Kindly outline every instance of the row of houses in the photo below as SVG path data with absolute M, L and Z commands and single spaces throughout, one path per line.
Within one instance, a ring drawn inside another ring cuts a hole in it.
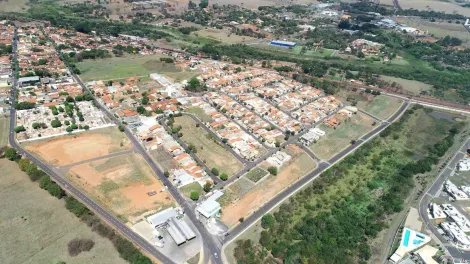
M 277 140 L 281 139 L 284 135 L 279 129 L 273 128 L 271 124 L 265 121 L 257 115 L 228 96 L 213 92 L 211 92 L 204 95 L 205 99 L 212 104 L 215 105 L 228 116 L 229 116 L 234 120 L 241 126 L 247 129 L 256 137 L 261 139 L 265 144 L 269 146 L 274 147 Z
M 10 47 L 14 37 L 14 26 L 9 24 L 7 21 L 0 21 L 0 87 L 4 87 L 9 85 L 12 72 L 11 67 L 10 59 L 11 49 Z
M 453 205 L 449 204 L 442 204 L 431 203 L 429 206 L 430 218 L 435 219 L 439 224 L 442 229 L 459 247 L 469 249 L 470 247 L 470 237 L 466 233 L 470 232 L 470 221 L 456 209 Z
M 292 111 L 296 109 L 301 107 L 307 103 L 318 98 L 323 94 L 321 90 L 315 88 L 307 85 L 301 85 L 299 89 L 295 88 L 293 92 L 287 93 L 283 95 L 278 98 L 274 98 L 273 101 L 281 110 L 288 111 Z
M 239 155 L 248 160 L 253 160 L 259 157 L 261 153 L 260 152 L 261 144 L 252 136 L 244 131 L 240 126 L 232 121 L 212 106 L 206 102 L 200 97 L 187 97 L 183 105 L 187 107 L 197 107 L 202 109 L 205 114 L 212 119 L 204 125 L 208 127 L 220 138 L 224 141 L 239 154 Z

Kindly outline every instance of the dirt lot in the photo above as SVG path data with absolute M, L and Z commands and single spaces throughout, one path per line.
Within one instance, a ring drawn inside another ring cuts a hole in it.
M 272 176 L 257 185 L 246 194 L 239 199 L 235 197 L 230 201 L 226 201 L 222 210 L 222 221 L 229 226 L 233 226 L 237 224 L 239 218 L 248 216 L 255 211 L 261 206 L 273 198 L 277 194 L 290 185 L 305 175 L 316 167 L 316 163 L 301 149 L 294 145 L 290 145 L 285 149 L 288 154 L 292 155 L 292 159 L 289 164 L 285 164 L 280 170 L 278 176 Z
M 323 124 L 320 125 L 320 129 L 324 130 L 326 133 L 326 135 L 319 139 L 318 142 L 311 145 L 310 148 L 320 159 L 329 159 L 346 147 L 350 144 L 351 140 L 356 140 L 369 131 L 373 128 L 372 124 L 375 120 L 370 117 L 362 113 L 358 113 L 353 115 L 350 119 L 342 123 L 335 129 L 329 127 Z
M 231 34 L 231 33 L 230 29 L 226 28 L 222 29 L 218 29 L 208 28 L 210 29 L 205 29 L 197 31 L 192 33 L 193 35 L 212 39 L 227 44 L 233 44 L 251 42 L 259 40 L 256 38 L 251 37 L 247 36 L 239 36 L 235 34 Z
M 50 139 L 39 142 L 30 142 L 24 144 L 26 149 L 36 154 L 45 161 L 52 164 L 61 166 L 71 164 L 82 161 L 125 150 L 130 149 L 131 145 L 125 134 L 120 132 L 115 126 L 110 128 L 100 129 L 89 132 Z
M 373 97 L 372 101 L 365 101 L 359 102 L 357 106 L 367 112 L 379 118 L 384 120 L 389 118 L 392 114 L 396 112 L 401 105 L 403 101 L 397 98 L 392 97 L 383 95 Z
M 20 171 L 17 164 L 3 159 L 0 163 L 0 171 L 2 171 L 2 181 L 0 181 L 0 208 L 1 212 L 0 223 L 0 257 L 3 263 L 44 264 L 51 264 L 63 261 L 69 264 L 123 264 L 128 263 L 119 257 L 110 241 L 91 231 L 89 227 L 83 223 L 65 208 L 64 201 L 56 199 L 40 188 L 37 183 L 32 183 L 26 174 Z M 75 257 L 69 257 L 67 250 L 67 243 L 74 238 L 83 238 L 92 239 L 95 243 L 94 248 L 89 252 L 82 253 Z
M 193 144 L 197 149 L 196 155 L 210 168 L 218 168 L 221 173 L 223 172 L 227 173 L 229 177 L 242 169 L 243 165 L 228 151 L 223 147 L 217 144 L 202 127 L 196 127 L 196 123 L 189 116 L 182 116 L 175 119 L 174 127 L 182 126 L 182 131 L 183 135 L 182 140 L 187 144 Z
M 4 117 L 0 117 L 0 147 L 2 147 L 8 144 L 9 123 L 9 118 Z
M 101 160 L 80 165 L 74 167 L 70 170 L 68 175 L 72 180 L 76 182 L 84 189 L 98 199 L 105 205 L 112 209 L 116 214 L 125 218 L 131 221 L 145 212 L 153 210 L 161 210 L 173 204 L 174 200 L 167 191 L 159 192 L 165 187 L 154 177 L 152 172 L 141 156 L 134 154 L 130 154 Z M 148 192 L 156 191 L 155 195 L 149 197 Z

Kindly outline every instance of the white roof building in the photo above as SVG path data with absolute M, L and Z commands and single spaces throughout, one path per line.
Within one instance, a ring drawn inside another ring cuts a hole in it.
M 221 208 L 220 204 L 216 201 L 212 199 L 208 199 L 202 203 L 197 207 L 197 211 L 201 214 L 206 218 L 212 218 L 214 217 L 220 212 Z

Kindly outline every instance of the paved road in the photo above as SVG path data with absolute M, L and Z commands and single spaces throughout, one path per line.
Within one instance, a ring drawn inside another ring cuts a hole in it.
M 65 170 L 67 171 L 73 167 L 88 163 L 104 159 L 107 159 L 120 156 L 134 153 L 134 150 L 132 149 L 128 149 L 130 150 L 125 150 L 120 152 L 112 153 L 107 155 L 101 156 L 94 158 L 78 162 L 62 166 L 56 168 L 62 171 Z
M 360 146 L 362 144 L 358 143 L 346 148 L 337 155 L 328 161 L 328 163 L 319 163 L 317 168 L 313 171 L 298 181 L 293 185 L 277 195 L 271 200 L 264 205 L 253 214 L 246 218 L 243 223 L 241 223 L 229 231 L 229 235 L 226 236 L 224 243 L 226 245 L 242 233 L 257 221 L 265 214 L 273 209 L 289 197 L 297 192 L 297 191 L 316 178 L 323 172 L 345 157 Z M 385 129 L 391 122 L 395 121 L 405 111 L 408 106 L 408 102 L 405 102 L 393 116 L 388 119 L 389 123 L 383 123 L 367 134 L 360 138 L 365 142 L 369 140 Z
M 442 236 L 438 231 L 437 226 L 433 224 L 429 218 L 427 210 L 429 204 L 434 197 L 437 197 L 445 181 L 454 171 L 457 163 L 464 157 L 464 153 L 470 145 L 470 139 L 468 139 L 462 146 L 438 177 L 435 181 L 424 194 L 420 201 L 419 206 L 419 214 L 421 219 L 424 223 L 427 229 L 431 231 L 434 236 L 437 237 L 446 248 L 448 252 L 453 258 L 457 259 L 461 259 L 470 260 L 470 252 L 461 250 L 457 248 L 452 244 L 447 242 L 447 239 Z M 455 205 L 456 209 L 459 206 Z
M 121 220 L 114 216 L 73 186 L 66 180 L 59 175 L 48 165 L 44 163 L 20 147 L 16 141 L 14 129 L 16 124 L 16 110 L 14 106 L 15 104 L 18 90 L 17 84 L 16 71 L 13 75 L 13 80 L 12 84 L 11 97 L 12 106 L 10 110 L 10 122 L 9 141 L 10 145 L 18 151 L 23 157 L 27 158 L 35 164 L 46 173 L 69 194 L 73 196 L 85 204 L 90 209 L 111 225 L 122 234 L 126 236 L 130 240 L 146 251 L 154 257 L 165 263 L 174 263 L 155 248 L 155 247 L 135 233 L 126 225 Z M 17 31 L 15 28 L 15 39 L 13 43 L 13 61 L 17 62 Z

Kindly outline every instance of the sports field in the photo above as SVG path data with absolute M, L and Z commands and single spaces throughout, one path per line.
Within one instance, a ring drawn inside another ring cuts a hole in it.
M 54 165 L 67 165 L 99 157 L 105 155 L 130 149 L 131 145 L 125 134 L 119 131 L 117 127 L 111 127 L 109 128 L 99 129 L 87 132 L 49 139 L 25 143 L 23 144 L 27 150 L 37 155 L 43 160 Z
M 364 101 L 358 102 L 357 106 L 367 112 L 383 120 L 388 119 L 392 114 L 396 112 L 401 105 L 403 101 L 400 99 L 393 97 L 382 95 L 373 97 L 372 101 Z
M 163 74 L 173 79 L 178 82 L 193 77 L 199 73 L 190 71 L 184 72 L 176 67 L 173 63 L 165 63 L 160 61 L 160 58 L 167 57 L 159 54 L 155 54 L 153 55 L 128 55 L 121 57 L 115 57 L 97 60 L 85 60 L 79 63 L 78 66 L 82 73 L 80 75 L 83 81 L 102 80 L 118 80 L 136 76 L 142 77 L 147 76 L 152 73 L 158 73 Z
M 221 173 L 223 172 L 227 173 L 229 177 L 232 176 L 243 168 L 243 165 L 233 155 L 223 147 L 216 143 L 217 139 L 213 139 L 211 134 L 210 134 L 201 127 L 196 127 L 196 122 L 192 120 L 190 116 L 183 116 L 175 118 L 174 127 L 183 126 L 180 132 L 184 133 L 182 139 L 188 146 L 192 144 L 196 147 L 197 151 L 196 155 L 210 168 L 217 168 Z
M 224 196 L 220 198 L 222 206 L 222 216 L 221 220 L 230 227 L 237 224 L 239 218 L 248 216 L 255 211 L 261 206 L 270 200 L 277 194 L 317 167 L 315 161 L 296 145 L 288 145 L 284 151 L 293 157 L 290 162 L 282 166 L 277 176 L 270 176 L 265 180 L 255 185 L 250 181 L 243 177 L 238 181 L 226 188 Z M 265 170 L 267 165 L 263 165 Z
M 2 147 L 8 144 L 9 123 L 9 118 L 4 117 L 0 117 L 0 147 Z
M 0 253 L 1 263 L 46 264 L 54 264 L 62 261 L 68 264 L 127 264 L 125 260 L 121 259 L 110 241 L 98 235 L 65 208 L 64 201 L 56 199 L 40 188 L 37 183 L 31 182 L 26 174 L 20 171 L 16 163 L 1 159 L 0 164 L 0 171 L 2 171 L 2 181 L 0 181 L 0 208 L 1 212 L 0 245 Z M 90 252 L 84 252 L 74 257 L 68 256 L 67 243 L 74 238 L 84 238 L 93 240 L 95 245 Z
M 326 135 L 320 138 L 317 143 L 313 143 L 309 148 L 321 159 L 327 160 L 329 159 L 351 144 L 351 140 L 356 140 L 374 128 L 372 126 L 374 119 L 362 113 L 359 112 L 353 115 L 350 119 L 343 122 L 335 129 L 329 127 L 324 124 L 320 124 L 319 128 L 326 132 Z
M 172 197 L 164 188 L 163 184 L 156 179 L 151 170 L 140 155 L 134 154 L 129 154 L 79 165 L 72 168 L 69 172 L 68 176 L 85 190 L 118 215 L 132 222 L 138 219 L 141 214 L 150 211 L 159 211 L 173 205 L 174 201 Z

